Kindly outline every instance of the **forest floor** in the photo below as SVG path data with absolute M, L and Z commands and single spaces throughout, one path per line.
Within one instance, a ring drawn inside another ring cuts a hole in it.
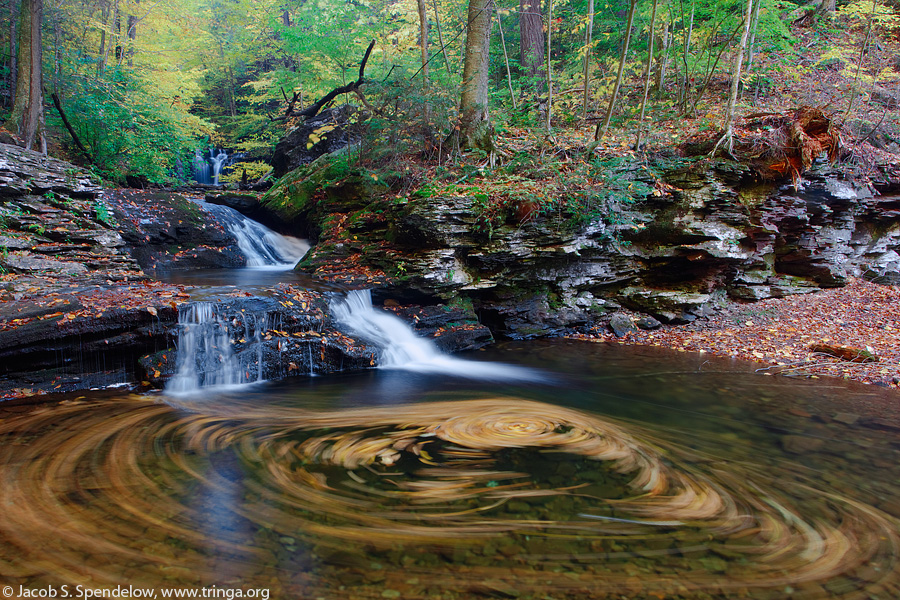
M 608 330 L 598 328 L 588 339 L 625 344 L 647 344 L 681 351 L 702 352 L 717 356 L 739 358 L 761 363 L 760 371 L 784 376 L 809 377 L 831 376 L 892 388 L 900 387 L 900 287 L 878 284 L 854 278 L 847 286 L 812 293 L 764 300 L 752 303 L 731 303 L 717 313 L 685 325 L 665 326 L 652 331 L 636 330 L 628 332 L 620 338 Z M 877 360 L 870 362 L 853 362 L 813 350 L 814 345 L 845 346 L 861 350 L 871 349 Z

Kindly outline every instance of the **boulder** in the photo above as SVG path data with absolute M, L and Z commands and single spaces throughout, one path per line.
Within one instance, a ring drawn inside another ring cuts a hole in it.
M 288 130 L 284 137 L 276 146 L 270 163 L 273 167 L 273 176 L 279 178 L 298 167 L 309 163 L 324 155 L 333 153 L 347 147 L 353 137 L 349 129 L 349 118 L 355 109 L 350 104 L 323 110 L 315 116 Z

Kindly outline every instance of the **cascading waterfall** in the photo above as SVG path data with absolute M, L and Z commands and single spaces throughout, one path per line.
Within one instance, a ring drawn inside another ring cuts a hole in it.
M 236 161 L 244 157 L 243 153 L 229 154 L 226 150 L 209 147 L 207 156 L 199 149 L 195 150 L 195 155 L 193 160 L 194 174 L 194 178 L 198 183 L 208 185 L 219 185 L 219 178 L 224 168 Z
M 229 162 L 229 155 L 224 151 L 220 151 L 215 157 L 211 156 L 212 172 L 212 181 L 213 185 L 219 185 L 219 178 L 223 166 Z
M 202 155 L 198 148 L 193 159 L 193 172 L 194 178 L 198 183 L 205 184 L 211 184 L 212 180 L 211 175 L 210 165 Z
M 203 388 L 230 386 L 261 381 L 263 372 L 261 333 L 268 328 L 265 317 L 246 316 L 241 331 L 235 331 L 233 324 L 217 312 L 215 304 L 210 302 L 193 302 L 179 308 L 179 339 L 175 374 L 166 386 L 166 391 L 175 394 L 193 393 Z M 257 351 L 249 356 L 238 356 L 234 350 L 235 337 L 248 346 L 255 346 Z
M 246 258 L 248 267 L 259 269 L 284 270 L 292 268 L 306 253 L 310 247 L 309 243 L 301 239 L 280 234 L 245 216 L 231 207 L 201 202 L 204 209 L 212 213 L 235 238 L 240 251 Z
M 465 360 L 443 354 L 431 340 L 417 336 L 407 323 L 387 312 L 373 308 L 370 290 L 357 290 L 348 292 L 345 298 L 331 303 L 331 313 L 336 322 L 357 337 L 378 348 L 378 363 L 381 368 L 406 370 L 416 372 L 442 374 L 475 379 L 521 381 L 542 381 L 546 378 L 541 374 L 526 368 L 498 363 L 490 363 Z

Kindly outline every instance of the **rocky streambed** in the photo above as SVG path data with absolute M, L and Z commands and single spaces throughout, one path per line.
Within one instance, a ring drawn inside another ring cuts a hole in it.
M 265 196 L 213 193 L 207 197 L 316 242 L 296 270 L 307 276 L 302 282 L 254 287 L 225 286 L 204 297 L 214 304 L 238 353 L 265 358 L 268 377 L 296 376 L 371 367 L 375 350 L 347 336 L 329 318 L 328 302 L 342 289 L 373 288 L 374 299 L 449 352 L 482 347 L 500 336 L 516 338 L 595 333 L 619 322 L 648 329 L 702 320 L 730 302 L 749 302 L 840 286 L 858 275 L 886 283 L 900 282 L 900 166 L 887 160 L 869 174 L 819 163 L 798 184 L 756 181 L 751 170 L 728 162 L 676 161 L 668 157 L 653 165 L 622 163 L 619 175 L 650 191 L 619 206 L 619 213 L 586 220 L 567 212 L 537 212 L 510 205 L 486 227 L 481 198 L 473 193 L 374 194 L 354 173 L 301 194 L 310 177 L 308 166 L 288 174 Z M 0 383 L 4 396 L 123 383 L 161 385 L 175 373 L 179 314 L 192 299 L 192 286 L 163 283 L 148 275 L 160 270 L 240 267 L 244 258 L 235 251 L 235 239 L 212 212 L 183 193 L 102 189 L 76 167 L 10 146 L 0 146 L 3 290 L 0 296 L 0 352 L 5 375 Z M 254 341 L 247 342 L 248 313 L 255 314 Z

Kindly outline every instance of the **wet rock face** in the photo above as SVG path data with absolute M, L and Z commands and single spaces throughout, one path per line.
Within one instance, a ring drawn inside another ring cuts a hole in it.
M 265 295 L 249 297 L 238 291 L 234 297 L 220 297 L 209 301 L 212 331 L 223 334 L 230 344 L 230 352 L 248 381 L 277 379 L 294 376 L 305 376 L 371 368 L 375 363 L 375 351 L 364 344 L 343 334 L 336 328 L 329 315 L 327 295 L 286 286 L 279 286 L 266 291 Z M 189 369 L 196 369 L 195 356 L 187 354 L 173 358 L 173 350 L 143 358 L 142 362 L 156 385 L 162 384 L 187 362 Z M 184 335 L 185 323 L 179 323 L 176 334 Z M 184 304 L 179 311 L 183 313 L 191 309 L 192 304 Z M 202 347 L 217 347 L 218 343 L 198 344 Z
M 58 276 L 75 275 L 117 280 L 136 276 L 140 268 L 127 252 L 124 241 L 116 229 L 108 208 L 99 196 L 101 189 L 90 177 L 72 165 L 14 146 L 0 144 L 0 220 L 5 231 L 0 238 L 0 267 L 10 273 Z
M 133 257 L 143 269 L 160 271 L 211 268 L 230 268 L 243 266 L 247 261 L 237 249 L 237 242 L 215 215 L 198 204 L 178 194 L 131 190 L 112 189 L 105 192 L 104 198 L 114 213 L 118 227 Z
M 304 215 L 320 232 L 319 243 L 297 268 L 346 282 L 384 288 L 399 295 L 412 291 L 436 301 L 462 297 L 471 301 L 481 321 L 497 333 L 516 338 L 561 334 L 607 320 L 607 315 L 624 306 L 668 323 L 685 323 L 711 312 L 728 299 L 755 300 L 843 285 L 848 278 L 868 272 L 886 282 L 900 277 L 900 197 L 887 195 L 896 178 L 887 166 L 874 185 L 854 182 L 838 169 L 821 163 L 805 174 L 801 184 L 755 182 L 749 170 L 739 165 L 658 167 L 656 172 L 664 192 L 641 198 L 622 209 L 616 220 L 579 222 L 570 215 L 542 215 L 523 221 L 511 218 L 487 232 L 479 223 L 473 197 L 426 197 L 362 204 L 354 197 L 344 210 L 333 197 L 327 220 L 312 211 Z

